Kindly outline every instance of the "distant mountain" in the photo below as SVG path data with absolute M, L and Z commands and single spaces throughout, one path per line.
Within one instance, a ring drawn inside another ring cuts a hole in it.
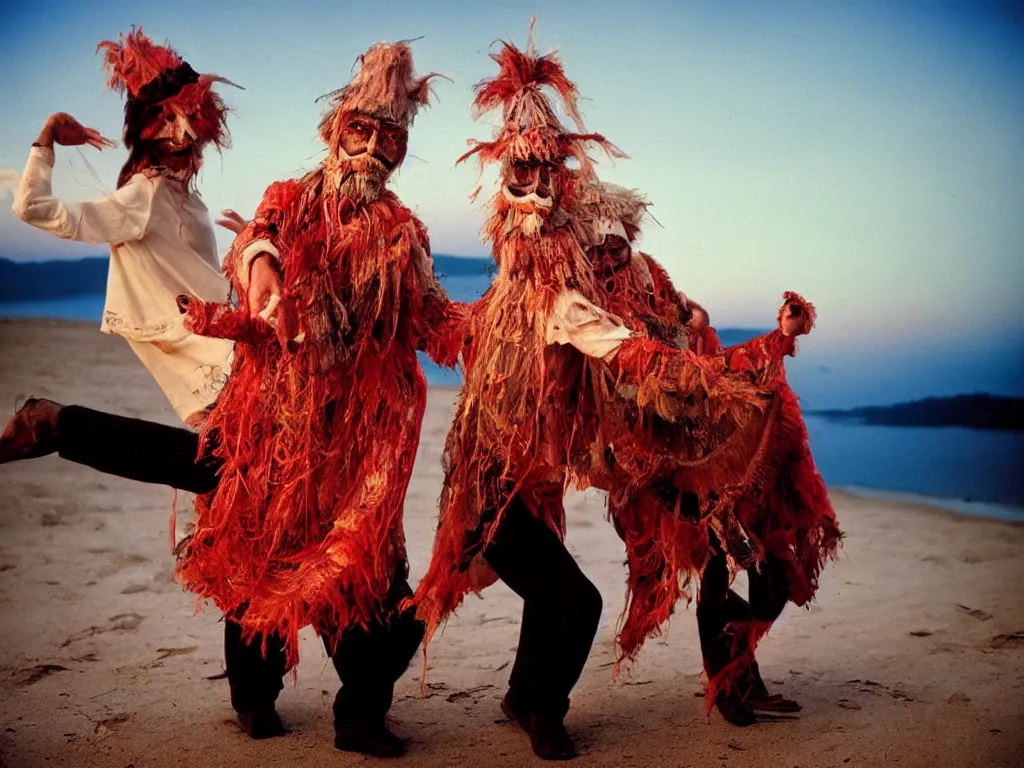
M 57 260 L 41 262 L 19 262 L 0 257 L 0 302 L 51 299 L 105 292 L 108 263 L 108 256 L 70 260 Z
M 987 430 L 1024 431 L 1024 398 L 1004 397 L 978 393 L 951 397 L 930 398 L 887 406 L 862 407 L 846 410 L 824 410 L 807 412 L 838 421 L 856 421 L 870 425 L 909 427 L 934 427 L 955 426 Z
M 0 257 L 0 302 L 23 301 L 64 298 L 73 296 L 101 294 L 105 292 L 109 258 L 105 255 L 75 260 L 54 260 L 39 262 L 14 261 Z M 440 278 L 453 277 L 487 275 L 492 264 L 490 259 L 475 257 L 459 257 L 439 254 L 434 256 L 435 268 Z

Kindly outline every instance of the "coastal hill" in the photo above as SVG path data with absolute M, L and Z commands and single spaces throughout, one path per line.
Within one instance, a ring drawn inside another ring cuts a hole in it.
M 0 257 L 0 302 L 54 299 L 105 292 L 108 264 L 108 256 L 99 256 L 73 260 L 54 260 L 42 262 L 15 261 Z
M 986 430 L 1024 431 L 1024 398 L 1006 397 L 977 393 L 947 397 L 935 397 L 885 406 L 860 407 L 846 410 L 823 410 L 807 412 L 836 421 L 855 421 L 866 425 L 908 427 L 941 427 L 952 426 Z
M 73 260 L 25 261 L 0 257 L 0 302 L 23 301 L 64 298 L 74 296 L 101 294 L 105 292 L 109 258 L 105 255 Z M 471 276 L 489 276 L 492 263 L 490 259 L 478 257 L 458 257 L 439 254 L 434 256 L 435 270 L 440 278 Z

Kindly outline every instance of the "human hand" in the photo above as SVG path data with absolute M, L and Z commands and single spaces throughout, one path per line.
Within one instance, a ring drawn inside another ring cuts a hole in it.
M 777 319 L 780 329 L 785 336 L 794 336 L 805 335 L 812 330 L 816 317 L 816 312 L 814 306 L 800 295 L 793 292 L 786 292 L 783 305 L 780 307 Z
M 68 113 L 59 112 L 51 115 L 43 126 L 36 143 L 48 147 L 58 144 L 65 146 L 78 146 L 87 144 L 99 150 L 117 147 L 113 141 L 104 137 L 97 131 L 82 125 Z
M 222 218 L 216 219 L 217 224 L 235 233 L 236 235 L 241 233 L 248 225 L 248 221 L 243 218 L 242 216 L 232 209 L 225 209 L 221 211 Z
M 249 317 L 262 319 L 274 328 L 282 347 L 291 350 L 304 339 L 304 334 L 299 333 L 299 323 L 294 304 L 285 294 L 281 273 L 273 257 L 265 253 L 260 255 L 251 263 L 248 295 Z

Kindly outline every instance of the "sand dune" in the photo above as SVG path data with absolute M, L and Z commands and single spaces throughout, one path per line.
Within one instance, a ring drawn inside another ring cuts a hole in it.
M 959 517 L 929 508 L 834 495 L 848 537 L 841 560 L 826 571 L 818 600 L 809 610 L 788 609 L 759 652 L 762 670 L 773 686 L 805 705 L 798 718 L 738 729 L 705 714 L 699 686 L 700 662 L 693 611 L 682 606 L 665 636 L 649 643 L 628 675 L 611 683 L 613 634 L 624 593 L 623 548 L 603 518 L 599 494 L 576 494 L 568 500 L 569 547 L 605 596 L 605 617 L 567 722 L 583 753 L 578 766 L 1024 766 L 1024 606 L 1022 560 L 1024 526 Z M 173 582 L 168 527 L 172 491 L 125 482 L 52 457 L 0 468 L 0 762 L 5 766 L 349 766 L 376 762 L 333 750 L 329 710 L 338 679 L 314 636 L 305 636 L 297 683 L 287 685 L 278 706 L 293 733 L 268 742 L 250 742 L 234 724 L 223 673 L 220 625 L 212 607 L 195 614 L 195 600 Z M 420 696 L 418 663 L 400 681 L 392 714 L 394 731 L 410 738 L 407 766 L 537 765 L 526 740 L 498 711 L 518 635 L 520 602 L 500 584 L 467 604 L 430 646 L 429 697 Z M 0 407 L 5 418 L 24 397 L 34 394 L 174 423 L 174 414 L 124 343 L 83 324 L 32 322 L 0 322 Z M 433 389 L 405 515 L 414 584 L 427 566 L 441 478 L 439 456 L 451 412 L 452 390 Z

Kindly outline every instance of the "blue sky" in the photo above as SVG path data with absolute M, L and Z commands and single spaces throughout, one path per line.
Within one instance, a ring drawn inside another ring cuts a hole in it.
M 422 113 L 412 131 L 409 158 L 395 187 L 429 227 L 435 253 L 485 255 L 478 236 L 484 210 L 467 199 L 475 184 L 475 166 L 452 167 L 468 137 L 489 137 L 491 124 L 471 121 L 471 85 L 496 70 L 486 54 L 493 40 L 507 36 L 522 45 L 529 16 L 537 15 L 539 48 L 559 47 L 569 73 L 581 90 L 588 129 L 602 132 L 631 156 L 602 171 L 603 178 L 643 190 L 654 204 L 643 247 L 662 261 L 684 291 L 707 304 L 720 324 L 769 326 L 782 291 L 798 289 L 819 306 L 822 322 L 806 349 L 885 349 L 894 355 L 968 345 L 1009 330 L 1011 359 L 1024 350 L 1024 304 L 1019 298 L 1024 266 L 1024 23 L 999 3 L 787 3 L 563 2 L 525 4 L 472 2 L 323 3 L 279 0 L 236 11 L 234 3 L 177 1 L 158 4 L 6 3 L 0 59 L 0 168 L 19 168 L 46 115 L 61 109 L 119 139 L 121 98 L 105 90 L 96 44 L 139 22 L 155 39 L 167 39 L 199 70 L 219 73 L 247 87 L 221 91 L 233 107 L 234 150 L 208 157 L 200 187 L 211 210 L 232 206 L 248 216 L 268 182 L 299 173 L 319 160 L 316 97 L 347 82 L 356 56 L 373 42 L 425 36 L 413 45 L 419 71 L 441 71 L 455 82 L 437 82 L 435 107 Z M 123 153 L 58 148 L 57 193 L 70 199 L 88 198 L 112 187 Z M 5 204 L 0 211 L 0 255 L 45 257 L 96 252 L 94 247 L 66 247 L 12 219 Z

